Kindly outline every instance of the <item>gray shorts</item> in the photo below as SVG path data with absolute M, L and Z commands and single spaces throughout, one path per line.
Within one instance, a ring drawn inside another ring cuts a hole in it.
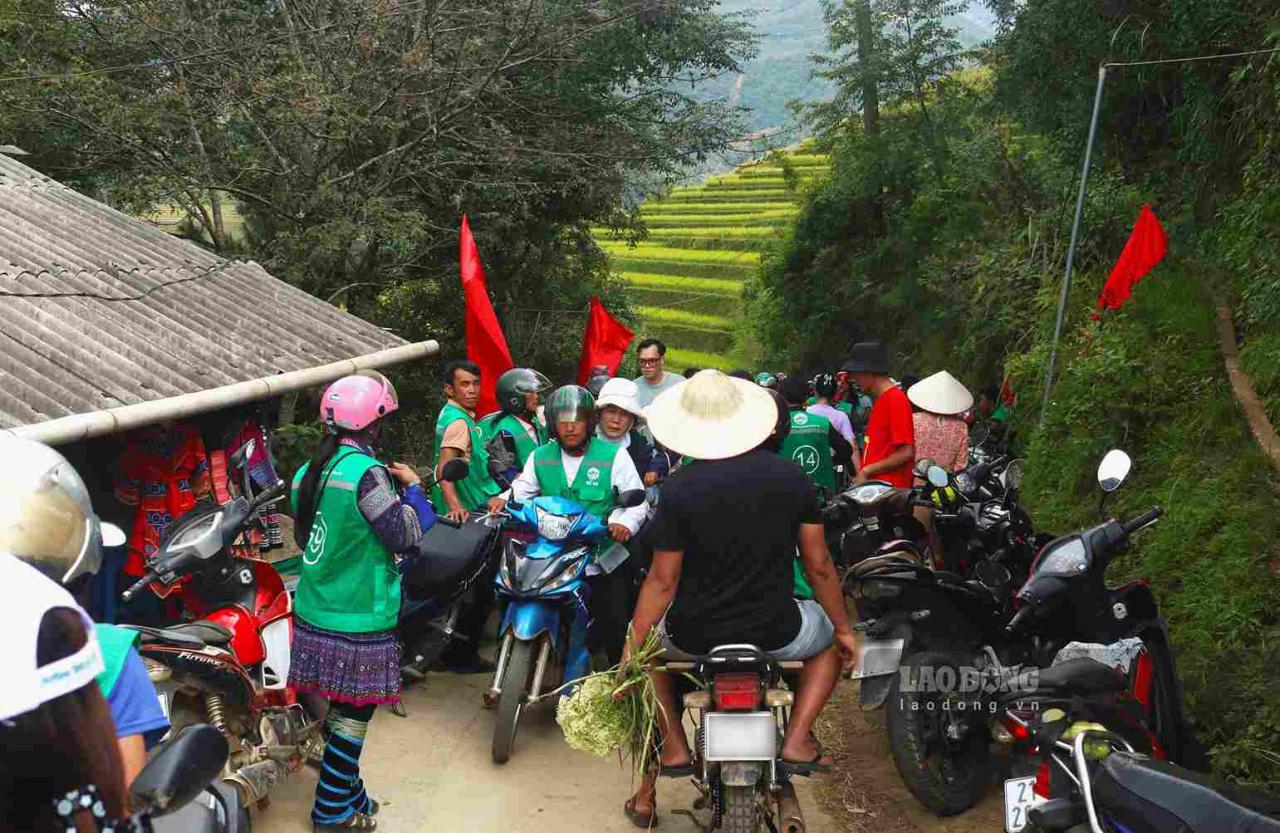
M 812 658 L 825 650 L 833 643 L 834 626 L 821 606 L 814 600 L 795 600 L 801 615 L 800 631 L 790 643 L 779 649 L 766 652 L 767 656 L 776 661 L 797 661 Z M 678 648 L 671 640 L 666 629 L 665 615 L 658 627 L 664 651 L 664 659 L 676 661 L 693 661 L 696 657 Z

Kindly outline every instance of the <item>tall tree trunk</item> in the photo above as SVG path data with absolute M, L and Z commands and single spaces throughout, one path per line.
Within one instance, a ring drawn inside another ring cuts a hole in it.
M 870 0 L 857 0 L 855 18 L 858 46 L 858 58 L 862 71 L 862 111 L 864 132 L 871 136 L 879 133 L 879 124 L 878 74 L 875 69 L 874 36 L 870 4 Z

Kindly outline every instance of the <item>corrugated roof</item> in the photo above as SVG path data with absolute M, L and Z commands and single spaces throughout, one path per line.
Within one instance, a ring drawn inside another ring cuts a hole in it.
M 88 198 L 0 154 L 0 429 L 179 395 L 329 363 L 405 344 L 403 340 L 273 277 L 252 261 L 228 260 Z

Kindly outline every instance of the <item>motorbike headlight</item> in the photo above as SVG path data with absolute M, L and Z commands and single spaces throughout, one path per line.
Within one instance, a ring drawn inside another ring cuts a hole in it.
M 1077 535 L 1066 539 L 1061 539 L 1046 546 L 1032 568 L 1032 575 L 1071 577 L 1083 573 L 1088 569 L 1090 562 L 1089 552 L 1082 538 Z
M 181 531 L 167 544 L 166 549 L 171 553 L 176 553 L 191 550 L 202 556 L 210 556 L 217 552 L 221 544 L 220 531 L 223 513 L 217 512 Z
M 552 592 L 565 586 L 577 577 L 589 552 L 586 547 L 580 547 L 558 557 L 547 569 L 544 575 L 550 577 L 545 583 L 540 579 L 540 591 L 544 593 Z
M 576 515 L 572 516 L 559 515 L 548 512 L 540 507 L 535 507 L 536 511 L 538 533 L 544 539 L 550 541 L 560 541 L 565 539 L 572 529 L 578 518 Z
M 955 482 L 961 492 L 967 495 L 974 493 L 976 490 L 976 485 L 973 479 L 968 472 L 961 472 L 955 475 Z

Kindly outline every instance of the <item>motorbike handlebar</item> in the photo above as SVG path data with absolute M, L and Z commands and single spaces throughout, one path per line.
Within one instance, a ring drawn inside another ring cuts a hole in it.
M 1129 521 L 1122 524 L 1122 530 L 1126 536 L 1130 536 L 1139 531 L 1155 523 L 1163 514 L 1163 509 L 1160 507 L 1153 507 L 1153 508 Z
M 277 481 L 275 484 L 262 492 L 254 499 L 253 506 L 257 508 L 279 499 L 285 495 L 288 485 L 283 481 Z
M 1030 604 L 1024 602 L 1023 606 L 1016 613 L 1005 629 L 1006 634 L 1012 634 L 1018 631 L 1032 615 L 1035 608 Z
M 158 578 L 158 574 L 153 570 L 148 570 L 145 575 L 136 582 L 121 594 L 121 601 L 128 602 L 140 591 L 153 581 Z

